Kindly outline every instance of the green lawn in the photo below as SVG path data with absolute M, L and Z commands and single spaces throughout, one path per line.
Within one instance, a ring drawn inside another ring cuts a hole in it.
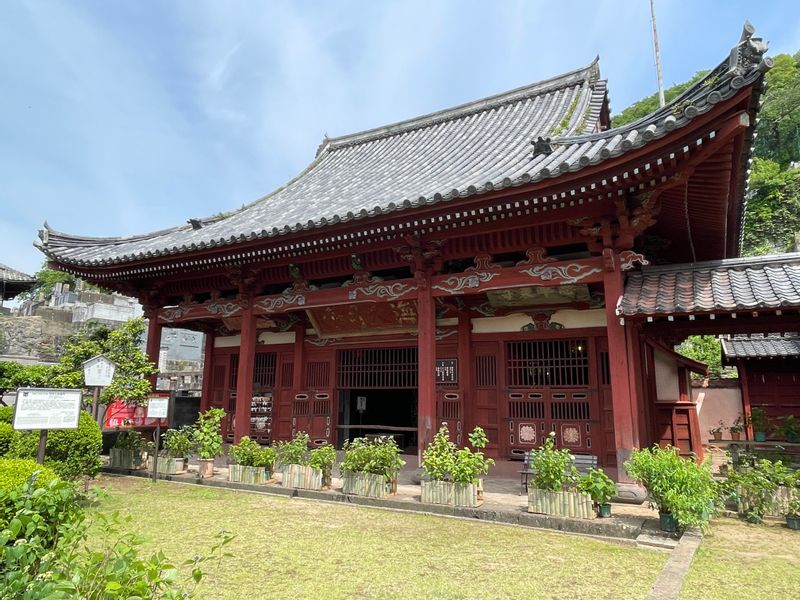
M 226 558 L 220 567 L 209 568 L 209 577 L 200 589 L 200 597 L 217 599 L 290 598 L 599 598 L 616 599 L 645 598 L 668 555 L 590 539 L 540 531 L 410 513 L 404 513 L 168 483 L 129 478 L 103 478 L 100 483 L 111 492 L 100 508 L 132 514 L 136 531 L 144 536 L 148 550 L 162 548 L 170 559 L 179 561 L 206 550 L 221 527 L 238 535 L 228 548 L 234 556 Z
M 705 537 L 695 556 L 693 563 L 682 588 L 680 598 L 686 600 L 700 598 L 707 600 L 721 599 L 725 600 L 746 599 L 761 597 L 773 600 L 795 598 L 800 598 L 800 532 L 789 530 L 781 524 L 751 525 L 737 519 L 725 518 L 712 521 L 711 530 Z

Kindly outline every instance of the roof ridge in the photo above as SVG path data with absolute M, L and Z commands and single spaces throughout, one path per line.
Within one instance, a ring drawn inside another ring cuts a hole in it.
M 317 151 L 317 155 L 327 150 L 333 150 L 367 142 L 427 127 L 444 122 L 469 116 L 478 112 L 482 112 L 535 96 L 547 93 L 586 81 L 591 87 L 600 80 L 599 55 L 587 65 L 562 74 L 496 94 L 401 121 L 341 136 L 330 138 L 325 135 Z
M 710 269 L 722 267 L 734 268 L 737 267 L 751 267 L 768 266 L 791 263 L 800 262 L 800 252 L 787 253 L 722 259 L 690 263 L 693 271 L 706 268 Z M 650 274 L 656 273 L 685 272 L 687 263 L 679 263 L 677 264 L 642 266 L 640 272 Z

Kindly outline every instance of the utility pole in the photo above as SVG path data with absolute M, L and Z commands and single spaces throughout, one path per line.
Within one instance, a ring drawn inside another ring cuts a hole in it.
M 663 85 L 663 80 L 660 59 L 660 51 L 657 33 L 654 0 L 650 0 L 650 5 L 652 25 L 653 40 L 655 57 L 655 61 L 657 73 L 658 89 L 660 107 L 665 106 L 665 99 Z

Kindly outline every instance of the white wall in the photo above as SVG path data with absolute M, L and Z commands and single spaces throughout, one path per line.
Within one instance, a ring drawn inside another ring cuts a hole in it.
M 697 405 L 701 435 L 704 440 L 709 437 L 708 431 L 722 420 L 728 428 L 742 413 L 742 397 L 740 388 L 738 384 L 734 387 L 700 387 L 692 389 L 692 396 Z M 730 439 L 727 431 L 722 434 L 725 439 Z M 735 382 L 739 380 L 730 380 Z
M 673 357 L 655 348 L 654 352 L 656 391 L 656 396 L 658 401 L 664 401 L 675 402 L 680 400 L 678 373 L 678 367 L 676 362 Z

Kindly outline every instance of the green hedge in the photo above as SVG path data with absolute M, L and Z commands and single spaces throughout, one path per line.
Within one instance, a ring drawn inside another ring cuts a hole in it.
M 0 490 L 4 490 L 9 491 L 15 488 L 20 487 L 28 481 L 35 472 L 38 472 L 35 482 L 35 487 L 44 487 L 57 477 L 53 470 L 46 466 L 40 465 L 34 460 L 17 458 L 13 459 L 5 458 L 0 460 Z
M 14 410 L 14 408 L 10 406 L 4 406 L 0 408 L 0 422 L 4 422 L 12 425 Z
M 52 430 L 48 432 L 45 462 L 59 476 L 66 479 L 75 479 L 85 475 L 94 476 L 99 472 L 102 443 L 102 433 L 94 419 L 85 411 L 81 411 L 78 429 L 68 430 Z M 8 455 L 16 458 L 35 458 L 38 450 L 39 431 L 20 433 L 14 438 Z
M 8 452 L 14 438 L 17 435 L 10 424 L 0 421 L 0 457 L 4 457 Z

